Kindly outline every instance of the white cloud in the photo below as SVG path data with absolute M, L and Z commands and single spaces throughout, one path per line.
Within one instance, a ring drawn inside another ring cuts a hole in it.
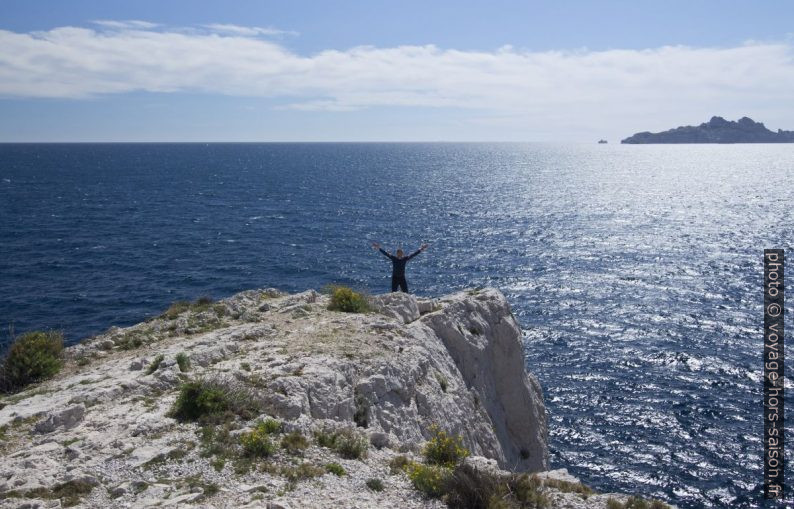
M 282 34 L 276 29 L 214 24 L 205 26 L 210 32 L 166 28 L 143 21 L 99 21 L 105 29 L 62 27 L 42 32 L 22 33 L 0 30 L 0 95 L 7 97 L 81 98 L 138 91 L 177 93 L 187 91 L 229 95 L 286 99 L 290 109 L 342 111 L 382 106 L 475 109 L 482 122 L 515 118 L 517 123 L 542 122 L 574 126 L 578 119 L 620 118 L 624 122 L 654 118 L 665 129 L 671 119 L 704 120 L 712 114 L 737 115 L 768 111 L 773 118 L 792 118 L 794 99 L 794 47 L 791 42 L 751 43 L 729 48 L 701 48 L 670 46 L 644 50 L 620 49 L 601 51 L 521 51 L 508 45 L 491 51 L 465 51 L 432 46 L 356 47 L 345 50 L 327 50 L 311 55 L 300 55 L 277 43 L 257 36 Z M 641 127 L 658 127 L 646 121 Z
M 140 20 L 95 20 L 91 23 L 97 25 L 112 29 L 151 29 L 160 26 L 159 24 L 149 22 Z
M 261 36 L 282 36 L 286 35 L 293 36 L 297 36 L 298 32 L 292 31 L 282 30 L 274 28 L 254 27 L 241 26 L 232 24 L 210 24 L 201 26 L 215 32 L 248 37 Z

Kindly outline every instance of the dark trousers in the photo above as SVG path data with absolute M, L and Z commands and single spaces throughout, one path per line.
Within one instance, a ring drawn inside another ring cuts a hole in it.
M 407 283 L 405 276 L 392 276 L 392 292 L 396 292 L 399 286 L 402 292 L 409 293 Z

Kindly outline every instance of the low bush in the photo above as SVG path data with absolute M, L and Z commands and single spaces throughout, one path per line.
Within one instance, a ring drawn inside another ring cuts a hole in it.
M 253 430 L 240 435 L 240 443 L 246 456 L 253 457 L 268 457 L 274 454 L 277 449 L 270 439 L 268 434 L 259 426 Z
M 322 468 L 307 462 L 304 462 L 297 466 L 282 466 L 279 472 L 291 482 L 295 482 L 302 480 L 320 476 L 325 473 L 325 469 Z
M 405 468 L 407 475 L 412 482 L 415 488 L 428 498 L 439 498 L 446 493 L 446 485 L 451 474 L 449 469 L 438 465 L 427 465 L 415 462 L 409 462 Z
M 355 291 L 348 287 L 342 286 L 330 286 L 331 299 L 328 308 L 329 310 L 353 313 L 364 313 L 370 310 L 370 307 L 365 296 Z
M 282 423 L 279 421 L 272 418 L 268 418 L 257 425 L 261 426 L 264 432 L 270 434 L 280 433 L 282 430 Z
M 337 463 L 333 462 L 325 465 L 326 471 L 340 477 L 345 476 L 346 472 L 342 466 Z
M 406 466 L 410 463 L 407 457 L 403 455 L 398 455 L 391 459 L 389 463 L 390 474 L 395 475 L 405 470 Z
M 308 440 L 298 431 L 294 431 L 282 437 L 281 443 L 281 447 L 290 454 L 296 455 L 300 455 L 308 448 L 309 444 Z
M 195 421 L 216 422 L 227 420 L 235 415 L 247 420 L 258 414 L 261 409 L 257 399 L 253 397 L 250 390 L 231 380 L 218 378 L 214 379 L 201 379 L 185 382 L 180 387 L 179 394 L 168 415 L 180 421 Z
M 366 481 L 366 486 L 370 489 L 376 492 L 378 492 L 383 491 L 384 487 L 382 480 L 381 480 L 377 478 L 371 478 Z
M 318 445 L 332 449 L 346 459 L 360 459 L 366 457 L 369 443 L 366 437 L 350 429 L 344 429 L 331 432 L 321 431 L 315 433 L 315 439 Z
M 158 354 L 153 360 L 149 366 L 146 371 L 146 375 L 150 375 L 152 374 L 157 370 L 164 359 L 164 355 L 162 354 Z
M 12 392 L 20 389 L 26 385 L 52 377 L 59 372 L 62 366 L 63 337 L 62 333 L 53 331 L 36 331 L 26 333 L 14 339 L 0 367 L 0 391 L 7 392 Z
M 544 486 L 550 487 L 562 492 L 571 493 L 576 493 L 585 498 L 594 493 L 594 492 L 590 487 L 578 482 L 572 482 L 550 478 L 543 481 Z
M 442 429 L 437 425 L 433 424 L 430 428 L 434 436 L 426 443 L 423 449 L 423 454 L 427 463 L 444 466 L 451 468 L 460 462 L 469 455 L 469 451 L 463 447 L 461 435 L 456 435 L 452 436 Z
M 540 489 L 543 483 L 536 475 L 520 474 L 514 474 L 509 477 L 509 486 L 511 491 L 516 499 L 527 507 L 541 509 L 549 506 L 550 502 Z
M 464 463 L 456 466 L 445 479 L 441 490 L 448 507 L 455 509 L 543 509 L 549 507 L 550 501 L 542 492 L 543 482 L 536 476 L 530 476 L 526 474 L 517 474 L 503 475 L 480 469 Z
M 188 356 L 185 352 L 180 352 L 176 357 L 176 361 L 178 365 L 181 372 L 185 372 L 189 371 L 191 367 L 190 360 Z
M 181 314 L 187 311 L 191 311 L 197 313 L 209 310 L 213 303 L 213 300 L 209 297 L 203 296 L 192 302 L 185 300 L 179 300 L 172 303 L 167 310 L 160 315 L 160 318 L 172 320 L 176 318 Z

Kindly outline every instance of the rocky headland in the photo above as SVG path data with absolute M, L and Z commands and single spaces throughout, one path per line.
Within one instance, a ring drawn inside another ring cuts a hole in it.
M 737 121 L 730 121 L 718 116 L 713 116 L 709 121 L 696 126 L 683 126 L 657 133 L 645 132 L 636 133 L 620 142 L 624 144 L 664 144 L 689 143 L 794 143 L 794 131 L 772 131 L 765 127 L 763 123 L 756 122 L 747 117 L 743 117 Z
M 66 349 L 64 367 L 55 377 L 0 398 L 0 507 L 143 507 L 398 508 L 455 506 L 456 500 L 488 491 L 482 487 L 467 494 L 439 492 L 440 477 L 454 474 L 464 492 L 471 479 L 488 484 L 498 493 L 476 507 L 625 507 L 628 495 L 594 493 L 563 470 L 549 471 L 547 416 L 540 384 L 525 368 L 521 331 L 504 296 L 496 289 L 470 290 L 430 300 L 399 293 L 371 297 L 369 313 L 349 313 L 329 310 L 329 296 L 312 291 L 289 295 L 272 289 L 246 291 L 216 302 L 183 303 L 150 320 L 125 329 L 115 328 Z

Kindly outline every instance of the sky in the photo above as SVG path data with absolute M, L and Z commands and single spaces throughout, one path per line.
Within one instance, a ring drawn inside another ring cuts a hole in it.
M 680 125 L 700 124 L 715 114 L 733 120 L 746 115 L 774 129 L 794 130 L 794 3 L 786 1 L 546 1 L 302 1 L 240 1 L 0 0 L 0 142 L 71 141 L 498 141 L 591 142 L 604 137 L 613 143 L 638 131 L 660 131 Z

